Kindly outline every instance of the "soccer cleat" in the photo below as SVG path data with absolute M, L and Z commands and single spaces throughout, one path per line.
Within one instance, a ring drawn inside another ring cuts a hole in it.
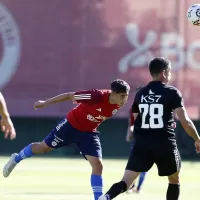
M 19 154 L 15 153 L 13 154 L 12 154 L 9 160 L 5 166 L 4 165 L 3 171 L 3 175 L 5 178 L 8 177 L 17 164 L 15 160 L 15 157 Z
M 110 200 L 110 198 L 108 194 L 100 196 L 98 200 Z

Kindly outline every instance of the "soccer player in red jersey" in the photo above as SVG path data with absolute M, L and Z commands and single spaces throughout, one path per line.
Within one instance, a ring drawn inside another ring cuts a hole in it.
M 38 109 L 54 103 L 62 102 L 67 100 L 71 100 L 76 103 L 79 103 L 79 105 L 69 112 L 65 118 L 56 126 L 42 142 L 39 142 L 30 144 L 18 153 L 12 154 L 10 159 L 3 169 L 3 173 L 4 177 L 8 177 L 11 172 L 18 163 L 23 159 L 31 157 L 36 154 L 46 153 L 54 149 L 74 143 L 78 146 L 82 154 L 89 162 L 92 167 L 91 184 L 93 191 L 94 195 L 94 199 L 97 200 L 102 194 L 103 187 L 102 174 L 103 165 L 102 164 L 102 151 L 99 137 L 99 133 L 96 129 L 102 122 L 109 118 L 119 110 L 126 103 L 129 94 L 130 86 L 123 80 L 118 79 L 111 82 L 111 90 L 100 90 L 94 89 L 75 92 L 65 93 L 44 101 L 39 101 L 35 103 L 34 108 Z
M 7 139 L 10 134 L 10 140 L 15 139 L 16 135 L 15 129 L 11 120 L 10 117 L 4 97 L 0 91 L 0 113 L 1 117 L 0 124 L 2 132 L 4 132 L 4 135 L 5 139 L 6 137 Z

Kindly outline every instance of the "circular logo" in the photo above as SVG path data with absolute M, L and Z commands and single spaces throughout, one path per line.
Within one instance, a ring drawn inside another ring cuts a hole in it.
M 117 109 L 116 109 L 112 111 L 113 116 L 117 111 Z
M 53 147 L 57 146 L 57 142 L 53 141 L 52 144 Z
M 1 3 L 0 4 L 0 35 L 2 39 L 2 58 L 0 58 L 0 88 L 1 88 L 7 84 L 11 78 L 15 73 L 17 69 L 20 58 L 21 52 L 21 43 L 19 30 L 15 21 L 9 10 Z

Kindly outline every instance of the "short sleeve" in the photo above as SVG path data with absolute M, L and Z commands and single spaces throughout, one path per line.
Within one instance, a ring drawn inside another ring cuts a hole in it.
M 136 93 L 134 101 L 132 105 L 132 113 L 139 113 L 138 100 L 138 93 Z
M 83 90 L 75 92 L 74 97 L 75 102 L 80 103 L 94 103 L 98 102 L 102 100 L 102 94 L 100 90 L 94 89 L 90 89 L 92 90 Z
M 184 107 L 184 103 L 183 98 L 181 93 L 177 88 L 176 91 L 175 89 L 172 97 L 173 101 L 173 109 L 179 108 L 180 107 Z

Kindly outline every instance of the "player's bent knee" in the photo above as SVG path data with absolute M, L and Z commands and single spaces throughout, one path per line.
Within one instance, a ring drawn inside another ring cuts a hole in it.
M 179 184 L 180 183 L 179 178 L 175 179 L 177 178 L 169 178 L 169 183 L 172 184 Z
M 101 175 L 103 170 L 103 165 L 101 159 L 93 156 L 86 156 L 86 157 L 90 163 L 92 167 L 92 174 Z
M 95 162 L 94 164 L 93 162 L 92 168 L 93 174 L 101 175 L 103 171 L 103 166 L 102 162 Z
M 176 173 L 169 176 L 168 177 L 169 183 L 172 184 L 179 184 L 180 183 L 179 176 L 179 172 L 176 172 Z
M 41 154 L 46 153 L 52 150 L 53 149 L 48 146 L 47 145 L 43 140 L 42 142 L 34 143 L 33 143 L 31 147 L 32 147 L 32 150 L 34 154 Z

